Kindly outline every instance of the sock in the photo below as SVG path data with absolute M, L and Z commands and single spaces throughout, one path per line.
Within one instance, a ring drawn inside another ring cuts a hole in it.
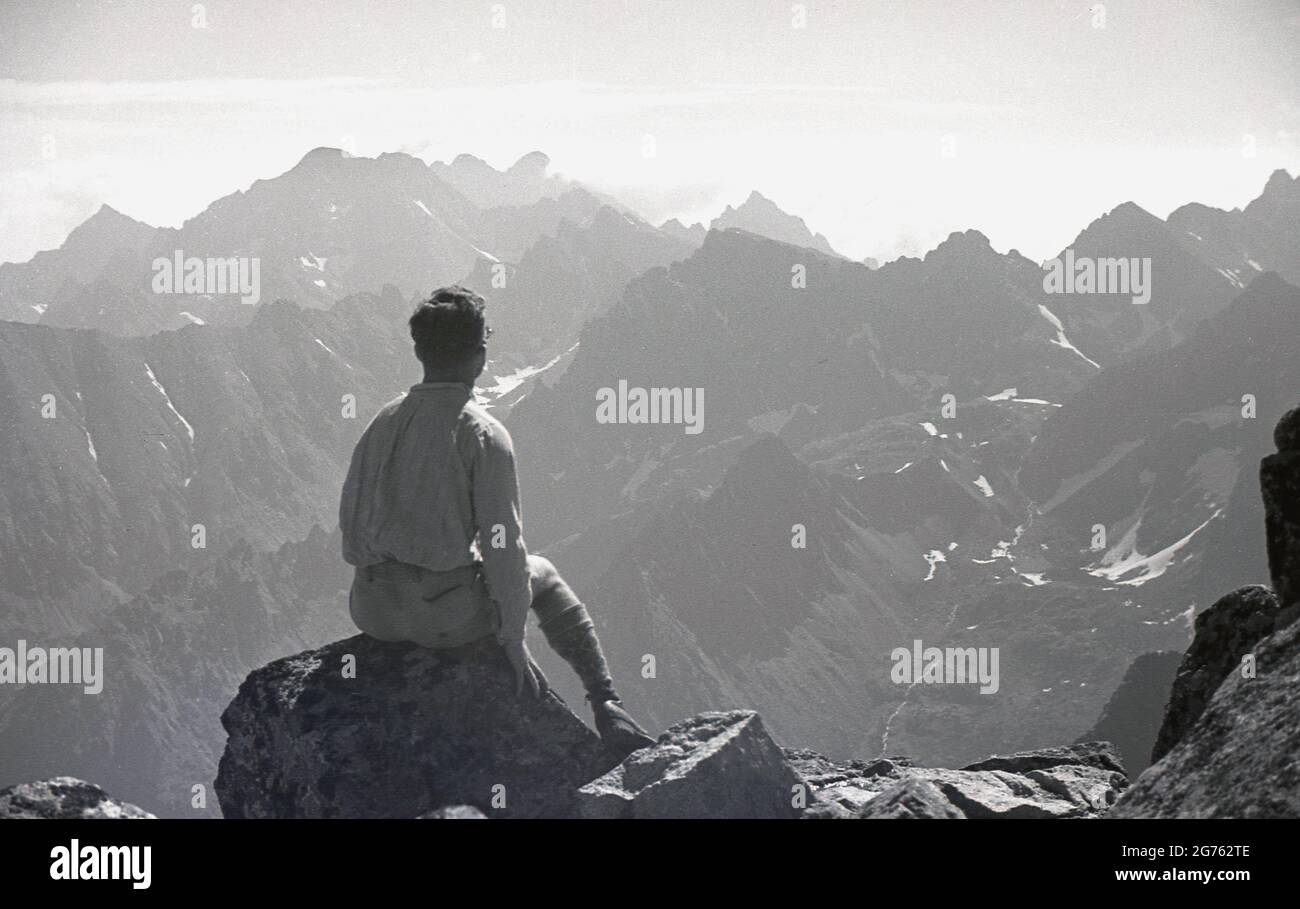
M 572 667 L 586 690 L 588 700 L 594 704 L 617 698 L 607 664 L 592 621 L 585 607 L 565 584 L 561 583 L 535 593 L 533 606 L 539 617 L 539 626 L 551 648 Z

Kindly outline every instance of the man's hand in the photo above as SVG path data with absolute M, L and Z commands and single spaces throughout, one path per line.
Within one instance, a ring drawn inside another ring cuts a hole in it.
M 503 648 L 516 677 L 516 695 L 521 694 L 526 685 L 534 698 L 539 697 L 548 686 L 538 667 L 534 663 L 523 639 L 516 641 L 507 641 L 501 642 Z

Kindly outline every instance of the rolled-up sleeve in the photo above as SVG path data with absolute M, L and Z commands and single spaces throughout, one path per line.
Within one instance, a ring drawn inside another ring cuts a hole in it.
M 488 588 L 500 611 L 501 625 L 496 637 L 502 642 L 523 640 L 532 594 L 526 546 L 523 536 L 521 509 L 512 440 L 504 427 L 498 424 L 479 427 L 477 451 L 471 465 L 474 516 Z

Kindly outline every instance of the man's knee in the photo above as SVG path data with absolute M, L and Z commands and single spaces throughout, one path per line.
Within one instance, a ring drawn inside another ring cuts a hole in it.
M 559 580 L 558 570 L 550 560 L 542 556 L 530 553 L 527 557 L 527 564 L 534 591 L 551 587 Z

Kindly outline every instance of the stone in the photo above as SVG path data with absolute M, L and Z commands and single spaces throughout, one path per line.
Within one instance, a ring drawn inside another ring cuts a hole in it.
M 961 770 L 970 771 L 1001 770 L 1017 773 L 1025 773 L 1029 771 L 1044 770 L 1065 766 L 1085 766 L 1112 772 L 1125 773 L 1123 765 L 1112 743 L 1095 741 L 1065 746 L 1054 747 L 1002 756 L 997 755 L 966 766 Z
M 816 792 L 819 804 L 808 808 L 802 816 L 806 818 L 821 817 L 854 817 L 857 811 L 902 777 L 904 769 L 911 766 L 910 760 L 902 757 L 879 758 L 869 761 L 856 759 L 837 763 L 816 752 L 805 749 L 784 749 L 786 757 L 794 769 Z M 843 810 L 837 814 L 835 807 Z
M 579 805 L 582 816 L 590 818 L 794 818 L 816 801 L 807 783 L 792 768 L 781 748 L 770 738 L 757 712 L 742 710 L 703 713 L 672 726 L 661 735 L 655 745 L 634 752 L 613 770 L 579 789 Z M 802 791 L 804 804 L 797 804 Z
M 1177 672 L 1152 754 L 1152 763 L 1159 761 L 1196 723 L 1206 705 L 1224 680 L 1241 665 L 1242 656 L 1250 652 L 1259 641 L 1272 630 L 1279 607 L 1278 599 L 1265 587 L 1255 585 L 1240 588 L 1224 596 L 1196 617 L 1193 642 L 1185 654 Z
M 0 819 L 156 819 L 154 815 L 134 805 L 111 798 L 98 786 L 70 776 L 61 776 L 46 780 L 10 786 L 0 791 Z
M 930 781 L 917 778 L 909 778 L 894 784 L 864 806 L 855 816 L 860 819 L 961 819 L 965 817 L 946 797 L 942 791 Z
M 610 769 L 618 760 L 553 691 L 536 700 L 527 692 L 516 696 L 514 678 L 503 652 L 490 638 L 453 650 L 433 650 L 406 643 L 387 643 L 360 635 L 276 661 L 250 673 L 221 717 L 228 736 L 215 785 L 224 817 L 329 818 L 416 817 L 448 805 L 470 805 L 490 817 L 569 817 L 576 814 L 576 788 Z
M 417 819 L 488 819 L 481 811 L 473 806 L 467 805 L 454 805 L 439 808 L 421 815 Z

